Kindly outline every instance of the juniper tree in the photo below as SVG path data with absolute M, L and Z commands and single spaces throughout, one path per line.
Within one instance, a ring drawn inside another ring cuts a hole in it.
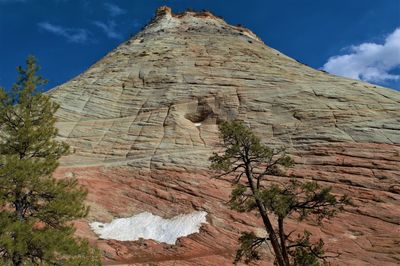
M 266 180 L 267 175 L 279 176 L 283 174 L 283 169 L 293 166 L 294 162 L 292 158 L 288 156 L 283 148 L 274 149 L 262 144 L 259 138 L 247 127 L 241 122 L 235 121 L 231 122 L 225 122 L 220 125 L 220 135 L 225 148 L 223 153 L 215 153 L 210 157 L 211 169 L 221 171 L 220 176 L 231 176 L 234 187 L 231 194 L 229 204 L 232 209 L 242 212 L 256 211 L 261 217 L 267 233 L 267 237 L 260 237 L 251 232 L 243 232 L 239 239 L 240 245 L 234 262 L 243 259 L 247 262 L 260 259 L 259 248 L 264 244 L 270 243 L 275 257 L 275 263 L 280 266 L 295 265 L 320 265 L 320 262 L 324 262 L 328 256 L 324 255 L 323 241 L 312 242 L 310 238 L 312 234 L 306 231 L 298 233 L 297 238 L 290 237 L 294 232 L 287 233 L 285 229 L 285 220 L 289 217 L 301 220 L 312 218 L 321 223 L 323 219 L 332 217 L 350 201 L 346 196 L 338 197 L 331 193 L 331 187 L 323 187 L 315 182 L 301 182 L 293 179 L 289 182 L 273 183 Z M 277 224 L 276 228 L 272 224 Z
M 78 185 L 76 179 L 55 179 L 52 175 L 58 165 L 59 158 L 68 153 L 68 146 L 64 143 L 55 139 L 57 133 L 54 114 L 58 108 L 57 104 L 51 101 L 48 96 L 39 92 L 38 87 L 45 84 L 45 80 L 36 74 L 38 70 L 35 59 L 31 56 L 27 60 L 27 68 L 18 67 L 19 76 L 11 91 L 0 90 L 0 242 L 0 264 L 5 265 L 100 265 L 98 252 L 89 246 L 87 241 L 73 236 L 74 228 L 70 221 L 87 216 L 88 209 L 83 202 L 86 196 L 86 190 Z

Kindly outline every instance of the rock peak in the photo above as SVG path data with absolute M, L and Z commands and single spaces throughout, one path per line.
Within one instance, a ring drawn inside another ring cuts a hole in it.
M 157 8 L 156 13 L 156 18 L 167 16 L 171 16 L 172 14 L 171 8 L 167 6 L 159 6 L 161 7 Z
M 170 7 L 166 6 L 161 6 L 156 9 L 155 15 L 155 19 L 167 16 L 171 17 L 180 18 L 187 16 L 200 17 L 207 18 L 205 17 L 211 18 L 223 20 L 222 18 L 213 14 L 209 11 L 207 10 L 196 11 L 191 9 L 188 9 L 182 12 L 178 13 L 172 13 L 172 9 Z
M 179 13 L 173 13 L 170 7 L 166 6 L 162 6 L 156 9 L 155 16 L 151 22 L 146 26 L 143 31 L 138 33 L 134 38 L 142 38 L 146 35 L 168 33 L 182 33 L 189 32 L 193 34 L 221 35 L 239 36 L 257 41 L 262 41 L 253 32 L 241 26 L 234 26 L 227 23 L 221 17 L 217 16 L 206 10 L 196 11 L 189 10 Z
M 291 220 L 287 224 L 292 229 L 307 230 L 327 241 L 330 249 L 343 255 L 332 260 L 333 265 L 399 265 L 398 234 L 400 211 L 400 93 L 359 81 L 336 77 L 308 67 L 265 45 L 252 33 L 241 27 L 232 26 L 208 12 L 185 12 L 174 15 L 169 7 L 160 7 L 152 22 L 134 37 L 119 46 L 81 75 L 49 92 L 52 99 L 61 105 L 56 114 L 60 140 L 66 141 L 75 152 L 62 159 L 58 174 L 59 178 L 74 176 L 89 189 L 90 220 L 105 222 L 121 217 L 132 217 L 145 212 L 167 219 L 197 211 L 206 211 L 209 223 L 203 226 L 199 233 L 180 239 L 179 244 L 170 248 L 154 241 L 120 241 L 108 239 L 97 239 L 83 220 L 76 233 L 88 237 L 101 248 L 105 265 L 171 264 L 220 266 L 232 264 L 240 231 L 264 232 L 256 216 L 236 212 L 226 207 L 232 185 L 222 179 L 210 178 L 216 174 L 208 171 L 209 157 L 221 148 L 218 126 L 222 121 L 238 119 L 247 123 L 264 142 L 272 147 L 285 146 L 296 162 L 285 177 L 268 176 L 268 182 L 287 182 L 291 178 L 320 181 L 330 185 L 335 193 L 351 195 L 354 206 L 349 207 L 323 229 Z

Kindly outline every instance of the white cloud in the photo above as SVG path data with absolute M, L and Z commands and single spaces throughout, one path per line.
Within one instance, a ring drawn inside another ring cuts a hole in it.
M 126 10 L 123 9 L 116 5 L 112 3 L 104 3 L 104 7 L 108 10 L 111 16 L 117 16 L 122 15 L 126 13 Z
M 122 38 L 122 35 L 115 30 L 116 25 L 114 21 L 108 21 L 108 23 L 106 23 L 98 21 L 94 21 L 93 24 L 103 30 L 108 37 L 114 39 L 118 39 Z
M 336 75 L 373 82 L 380 83 L 391 81 L 400 81 L 400 75 L 393 74 L 389 73 L 400 66 L 400 27 L 386 37 L 384 44 L 370 43 L 363 43 L 359 45 L 350 47 L 348 54 L 341 55 L 330 57 L 323 67 L 324 70 Z
M 39 23 L 38 24 L 39 28 L 60 36 L 61 36 L 67 39 L 67 41 L 75 43 L 83 43 L 88 41 L 89 39 L 89 34 L 90 34 L 88 30 L 80 28 L 68 28 L 57 25 L 52 24 L 48 22 L 41 22 Z

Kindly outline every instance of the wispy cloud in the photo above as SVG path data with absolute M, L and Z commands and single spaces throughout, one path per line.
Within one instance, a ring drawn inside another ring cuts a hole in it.
M 118 39 L 122 38 L 122 35 L 120 33 L 116 31 L 116 24 L 115 22 L 111 20 L 106 23 L 99 21 L 94 21 L 93 24 L 100 28 L 102 30 L 103 30 L 107 37 L 114 39 Z
M 394 70 L 400 67 L 400 27 L 387 36 L 383 44 L 371 43 L 362 43 L 362 44 L 350 47 L 347 54 L 330 57 L 323 67 L 323 69 L 333 74 L 350 78 L 363 80 L 376 83 L 383 83 L 391 81 L 400 81 L 400 75 L 390 73 Z
M 41 22 L 37 24 L 40 29 L 41 29 L 60 36 L 65 37 L 68 42 L 79 43 L 84 43 L 88 41 L 90 32 L 88 30 L 80 28 L 68 28 L 61 26 L 52 24 L 48 22 Z
M 114 17 L 117 16 L 122 15 L 128 12 L 125 10 L 121 8 L 115 4 L 108 2 L 109 3 L 104 3 L 104 7 L 108 10 L 109 14 Z

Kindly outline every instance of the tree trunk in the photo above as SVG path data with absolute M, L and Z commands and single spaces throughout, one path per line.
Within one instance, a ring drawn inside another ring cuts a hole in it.
M 23 216 L 24 210 L 24 198 L 23 198 L 21 190 L 22 190 L 20 185 L 18 183 L 17 185 L 17 190 L 15 194 L 15 200 L 13 204 L 14 204 L 15 210 L 17 215 L 18 221 L 23 222 L 25 219 L 24 214 Z
M 281 247 L 283 258 L 286 264 L 289 265 L 289 259 L 288 252 L 286 246 L 286 237 L 284 231 L 283 219 L 282 217 L 278 217 L 278 225 L 279 235 L 281 243 Z
M 246 175 L 248 179 L 249 184 L 255 199 L 258 208 L 264 224 L 266 229 L 268 233 L 269 239 L 273 248 L 275 255 L 276 260 L 278 265 L 281 266 L 289 266 L 289 264 L 286 264 L 284 259 L 280 245 L 277 237 L 275 233 L 272 225 L 267 214 L 267 213 L 266 209 L 264 205 L 259 199 L 257 195 L 257 190 L 254 183 L 253 179 L 252 174 L 247 164 L 246 167 Z

